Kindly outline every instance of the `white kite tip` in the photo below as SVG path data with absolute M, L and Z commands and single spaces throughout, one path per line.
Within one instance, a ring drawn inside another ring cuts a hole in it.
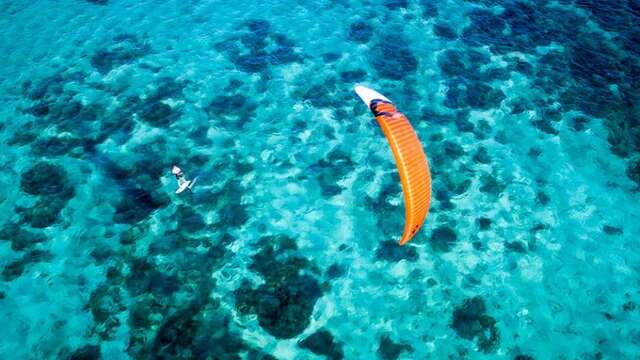
M 386 101 L 391 102 L 390 100 L 383 95 L 373 90 L 361 85 L 355 85 L 354 89 L 358 96 L 362 99 L 364 103 L 368 106 L 370 105 L 372 101 L 377 99 Z

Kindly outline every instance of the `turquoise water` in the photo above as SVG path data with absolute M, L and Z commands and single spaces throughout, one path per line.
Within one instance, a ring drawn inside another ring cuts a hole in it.
M 640 4 L 636 1 L 387 0 L 383 1 L 134 1 L 114 0 L 4 1 L 0 5 L 0 153 L 0 320 L 0 359 L 317 359 L 636 359 L 640 357 L 640 209 L 638 192 L 640 183 Z M 424 144 L 433 173 L 432 211 L 419 235 L 406 247 L 395 246 L 402 232 L 404 214 L 401 191 L 392 156 L 376 123 L 351 89 L 357 82 L 382 91 L 409 117 Z M 199 182 L 192 194 L 175 195 L 174 162 Z

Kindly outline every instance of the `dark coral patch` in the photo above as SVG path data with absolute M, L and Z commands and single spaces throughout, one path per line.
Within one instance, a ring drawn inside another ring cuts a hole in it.
M 124 223 L 133 224 L 142 220 L 149 216 L 152 212 L 165 206 L 168 204 L 168 198 L 159 194 L 153 194 L 142 188 L 130 188 L 123 191 L 120 201 L 116 206 L 116 210 L 112 220 L 117 223 Z
M 355 165 L 348 154 L 339 149 L 334 149 L 327 155 L 326 159 L 322 159 L 310 168 L 311 174 L 317 174 L 317 178 L 321 189 L 322 195 L 328 197 L 334 196 L 342 192 L 342 187 L 337 183 L 355 169 Z
M 37 117 L 43 117 L 48 115 L 50 111 L 49 104 L 48 104 L 44 102 L 39 102 L 41 103 L 37 103 L 28 109 L 26 112 L 33 115 Z
M 380 357 L 384 360 L 395 360 L 404 352 L 412 352 L 414 351 L 413 347 L 407 344 L 394 342 L 388 334 L 384 334 L 380 339 L 378 348 L 377 352 Z
M 493 351 L 498 346 L 500 341 L 499 334 L 496 324 L 496 320 L 490 316 L 486 314 L 486 307 L 482 298 L 478 297 L 473 297 L 466 300 L 454 310 L 452 318 L 451 326 L 460 337 L 470 340 L 477 339 L 477 343 L 480 349 L 486 353 Z
M 538 191 L 536 194 L 536 199 L 535 197 L 536 204 L 538 204 L 544 206 L 548 205 L 551 199 L 550 198 L 547 194 L 542 191 Z
M 450 251 L 455 244 L 457 240 L 457 236 L 454 230 L 446 226 L 440 226 L 433 231 L 431 237 L 430 243 L 432 247 L 435 251 L 445 252 Z
M 334 263 L 326 270 L 326 276 L 330 279 L 334 279 L 339 277 L 345 274 L 345 269 L 341 265 Z
M 583 131 L 587 129 L 587 125 L 589 124 L 589 120 L 588 118 L 579 116 L 580 117 L 576 117 L 571 120 L 571 124 L 572 128 L 576 131 Z
M 268 21 L 260 19 L 253 19 L 246 22 L 243 32 L 239 35 L 239 39 L 242 46 L 238 46 L 235 37 L 229 38 L 215 45 L 216 50 L 225 53 L 230 60 L 242 71 L 250 73 L 259 73 L 268 75 L 268 70 L 270 65 L 280 65 L 303 61 L 305 57 L 296 50 L 296 44 L 284 34 L 274 33 L 271 32 L 271 26 Z M 275 50 L 269 52 L 268 50 L 271 44 L 275 45 Z
M 82 347 L 77 349 L 69 355 L 68 360 L 98 360 L 102 359 L 101 351 L 100 346 L 96 345 L 86 345 Z M 106 1 L 90 1 L 93 2 L 102 3 L 106 4 Z
M 4 281 L 12 281 L 17 278 L 21 276 L 24 271 L 25 263 L 21 260 L 14 260 L 16 261 L 9 262 L 3 269 L 1 274 Z
M 21 176 L 20 188 L 26 193 L 33 195 L 60 195 L 66 197 L 72 196 L 74 192 L 72 187 L 68 184 L 68 177 L 66 171 L 61 166 L 48 162 L 40 161 L 23 173 Z
M 28 252 L 22 255 L 21 259 L 14 260 L 5 265 L 1 274 L 3 279 L 6 281 L 11 281 L 21 276 L 24 272 L 27 266 L 34 263 L 43 262 L 50 262 L 53 256 L 47 251 L 35 249 Z
M 621 235 L 623 234 L 623 230 L 622 228 L 609 225 L 604 225 L 603 228 L 604 233 L 608 235 Z
M 306 338 L 300 341 L 298 344 L 301 348 L 305 348 L 318 355 L 323 355 L 332 360 L 340 360 L 344 358 L 344 356 L 341 343 L 336 342 L 332 334 L 328 331 L 324 329 L 320 329 Z
M 0 240 L 11 241 L 11 248 L 16 251 L 20 251 L 31 248 L 34 246 L 47 240 L 46 236 L 41 233 L 37 232 L 28 231 L 16 224 L 10 223 L 4 225 L 0 231 Z
M 35 155 L 52 157 L 64 155 L 70 153 L 72 149 L 83 145 L 82 139 L 70 136 L 51 136 L 53 137 L 40 138 L 33 142 L 32 147 L 32 151 Z
M 448 88 L 444 104 L 446 106 L 453 109 L 458 109 L 467 107 L 466 96 L 466 92 L 465 88 L 456 83 L 454 83 Z
M 491 226 L 492 222 L 491 219 L 484 217 L 482 217 L 477 219 L 477 223 L 481 231 L 482 230 L 488 230 Z
M 251 19 L 246 22 L 247 29 L 255 36 L 259 38 L 265 38 L 270 35 L 271 26 L 269 22 L 263 19 Z
M 202 217 L 192 208 L 184 205 L 180 205 L 177 209 L 175 216 L 177 220 L 178 224 L 178 230 L 189 233 L 199 231 L 205 228 L 206 225 Z
M 442 145 L 444 153 L 449 159 L 454 160 L 459 158 L 465 154 L 464 150 L 461 145 L 458 144 L 451 141 L 445 141 Z
M 502 101 L 506 98 L 502 90 L 493 88 L 485 84 L 478 82 L 474 82 L 467 85 L 467 89 L 466 93 L 467 97 L 467 101 L 470 107 L 480 109 L 487 109 L 499 106 Z
M 517 355 L 512 359 L 515 360 L 534 360 L 536 359 L 531 356 L 527 355 L 525 355 L 519 354 L 521 355 Z
M 218 221 L 214 223 L 214 227 L 220 229 L 226 229 L 241 226 L 249 220 L 249 213 L 246 205 L 242 204 L 242 196 L 244 191 L 241 185 L 235 181 L 228 181 L 220 191 L 216 192 L 211 195 L 211 201 L 217 210 L 219 216 Z
M 141 118 L 146 122 L 154 126 L 161 127 L 170 125 L 172 121 L 176 116 L 173 112 L 172 108 L 167 104 L 160 102 L 154 102 L 144 106 L 140 114 Z
M 390 10 L 394 10 L 402 8 L 407 8 L 408 6 L 408 1 L 406 0 L 384 0 L 384 5 Z
M 358 20 L 350 25 L 348 35 L 348 40 L 359 43 L 366 43 L 370 40 L 373 35 L 374 31 L 373 27 L 366 22 L 362 20 Z
M 481 182 L 480 191 L 496 197 L 499 197 L 503 193 L 506 188 L 506 186 L 496 179 L 493 175 L 489 174 L 483 174 L 481 178 Z
M 240 94 L 232 94 L 230 95 L 223 95 L 215 97 L 205 109 L 209 115 L 217 120 L 222 127 L 234 129 L 240 129 L 255 116 L 258 105 L 250 99 Z
M 428 19 L 436 17 L 439 15 L 438 2 L 434 0 L 419 0 L 419 3 L 422 9 L 422 14 L 424 18 Z
M 158 329 L 149 348 L 142 350 L 151 354 L 152 358 L 159 359 L 181 359 L 192 358 L 213 359 L 240 359 L 239 353 L 247 348 L 240 336 L 231 331 L 229 327 L 229 317 L 218 310 L 214 306 L 202 301 L 197 301 L 183 309 L 179 310 L 168 316 Z
M 538 119 L 532 121 L 533 126 L 537 128 L 543 132 L 552 135 L 558 135 L 559 131 L 553 127 L 552 123 L 549 120 L 545 119 Z
M 332 63 L 338 60 L 342 56 L 338 53 L 330 52 L 322 55 L 323 61 L 327 63 Z
M 361 81 L 365 79 L 367 75 L 368 74 L 364 71 L 359 69 L 355 70 L 345 71 L 339 74 L 342 80 L 349 83 L 353 83 Z
M 486 148 L 487 147 L 481 146 L 473 157 L 473 161 L 476 163 L 481 164 L 489 164 L 491 163 L 491 159 Z
M 273 41 L 277 44 L 277 49 L 270 53 L 270 63 L 273 65 L 280 65 L 293 63 L 298 62 L 302 62 L 304 59 L 302 55 L 296 51 L 296 44 L 289 38 L 282 34 L 274 34 L 272 37 Z
M 52 163 L 42 161 L 37 163 L 26 171 L 21 176 L 21 189 L 28 194 L 41 196 L 34 206 L 26 209 L 18 207 L 16 211 L 23 215 L 23 219 L 34 227 L 43 228 L 52 225 L 57 221 L 60 211 L 65 207 L 67 202 L 75 195 L 74 189 L 69 183 L 66 171 L 61 167 Z
M 456 39 L 458 35 L 457 34 L 455 30 L 449 25 L 445 23 L 439 22 L 438 22 L 433 25 L 433 30 L 435 34 L 439 37 L 444 39 L 451 40 Z
M 505 248 L 510 251 L 513 252 L 522 253 L 526 253 L 527 249 L 526 245 L 521 242 L 517 241 L 512 241 L 514 242 L 505 242 Z
M 323 294 L 318 282 L 313 276 L 301 273 L 313 269 L 309 261 L 296 255 L 296 246 L 294 240 L 286 236 L 268 236 L 260 239 L 259 243 L 263 247 L 254 257 L 250 268 L 260 273 L 265 278 L 265 283 L 254 290 L 247 280 L 234 292 L 236 299 L 236 306 L 241 313 L 255 313 L 258 317 L 259 324 L 269 333 L 278 338 L 291 338 L 301 333 L 308 326 L 315 302 Z
M 113 69 L 132 62 L 150 53 L 151 49 L 149 45 L 140 41 L 133 35 L 124 34 L 114 38 L 115 44 L 109 47 L 97 51 L 91 58 L 91 65 L 102 74 L 107 74 Z
M 15 209 L 18 213 L 22 214 L 23 220 L 35 228 L 44 228 L 55 224 L 59 219 L 59 215 L 60 213 L 66 205 L 68 198 L 55 196 L 44 196 L 39 198 L 35 205 L 29 208 L 23 208 L 19 207 Z
M 268 69 L 269 61 L 269 54 L 265 52 L 259 52 L 243 55 L 239 55 L 232 58 L 234 64 L 238 66 L 239 69 L 245 72 L 252 73 L 259 73 L 263 72 Z
M 411 48 L 402 35 L 397 33 L 393 33 L 384 35 L 373 49 L 369 60 L 374 68 L 381 77 L 389 79 L 401 79 L 411 75 L 417 70 L 418 64 L 418 60 L 411 51 Z

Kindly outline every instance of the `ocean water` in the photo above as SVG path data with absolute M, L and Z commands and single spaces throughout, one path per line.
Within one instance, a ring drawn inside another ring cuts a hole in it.
M 0 359 L 640 359 L 640 3 L 636 0 L 476 0 L 366 0 L 165 1 L 83 0 L 35 1 L 5 0 L 0 3 L 0 255 Z M 432 211 L 420 233 L 407 246 L 397 247 L 404 220 L 402 196 L 393 158 L 378 126 L 352 90 L 355 83 L 368 85 L 391 98 L 413 123 L 429 158 L 433 181 Z M 199 176 L 194 192 L 177 195 L 170 165 L 178 164 L 190 178 Z

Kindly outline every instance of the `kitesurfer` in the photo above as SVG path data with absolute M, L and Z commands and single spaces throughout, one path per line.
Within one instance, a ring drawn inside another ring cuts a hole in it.
M 191 188 L 195 182 L 195 179 L 192 181 L 187 180 L 186 177 L 183 172 L 178 166 L 174 165 L 173 164 L 171 171 L 174 176 L 175 176 L 178 183 L 178 188 L 176 192 L 176 193 L 180 193 L 184 191 L 185 190 L 189 190 L 189 192 L 192 192 Z

